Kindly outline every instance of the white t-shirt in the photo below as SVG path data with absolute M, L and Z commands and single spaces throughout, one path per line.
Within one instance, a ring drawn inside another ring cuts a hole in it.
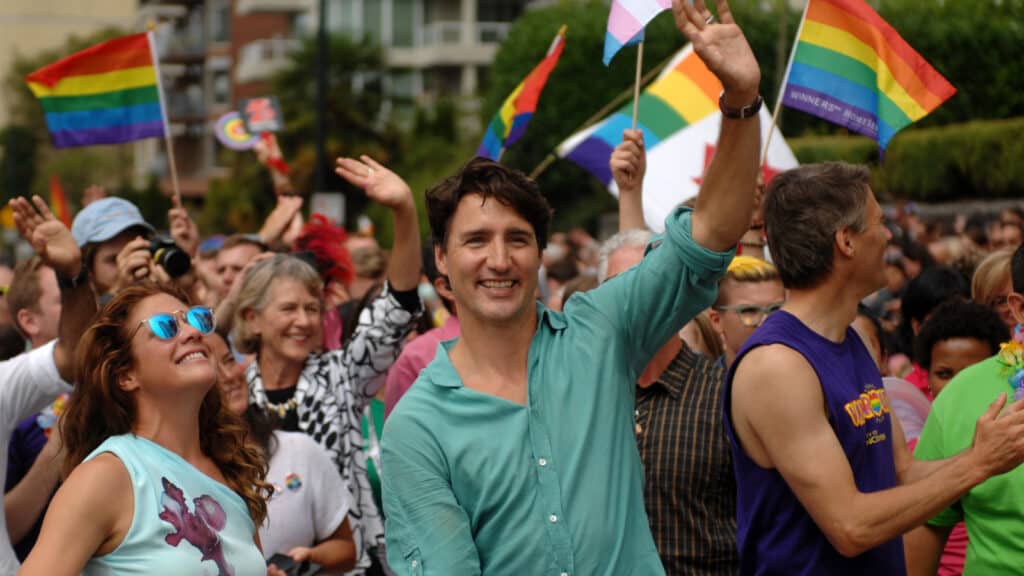
M 286 554 L 293 548 L 299 546 L 311 547 L 334 533 L 344 520 L 351 506 L 352 497 L 328 452 L 304 433 L 276 431 L 273 435 L 277 441 L 276 450 L 270 460 L 267 481 L 274 486 L 274 494 L 268 502 L 267 518 L 258 533 L 267 560 L 276 553 Z
M 71 386 L 62 380 L 55 365 L 53 354 L 56 340 L 43 346 L 0 363 L 0 448 L 0 485 L 6 481 L 8 451 L 7 447 L 12 433 L 20 422 L 38 412 L 54 401 L 60 393 L 71 392 Z M 0 513 L 0 575 L 15 575 L 20 565 L 9 540 L 5 516 Z

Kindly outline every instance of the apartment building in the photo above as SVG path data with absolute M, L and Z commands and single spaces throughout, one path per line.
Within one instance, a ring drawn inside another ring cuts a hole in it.
M 289 55 L 301 45 L 302 39 L 316 33 L 321 0 L 139 0 L 138 22 L 155 22 L 170 123 L 179 178 L 184 196 L 197 198 L 205 195 L 209 179 L 224 173 L 217 164 L 218 146 L 212 132 L 213 122 L 242 99 L 269 93 L 272 76 L 289 64 Z M 388 111 L 396 121 L 409 120 L 416 105 L 430 105 L 441 97 L 453 98 L 459 105 L 464 130 L 479 129 L 479 92 L 483 89 L 489 66 L 512 23 L 531 2 L 527 0 L 326 0 L 328 31 L 375 39 L 384 49 L 386 68 L 379 77 L 360 79 L 365 82 L 378 82 L 390 105 Z M 136 184 L 141 185 L 155 168 L 163 188 L 170 192 L 168 164 L 162 143 L 152 140 L 136 143 Z

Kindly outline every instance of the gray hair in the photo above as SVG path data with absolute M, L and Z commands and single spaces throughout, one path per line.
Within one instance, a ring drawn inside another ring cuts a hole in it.
M 653 234 L 650 230 L 644 229 L 631 229 L 617 233 L 606 240 L 602 243 L 599 254 L 598 279 L 598 283 L 604 283 L 608 278 L 608 262 L 611 256 L 616 252 L 621 249 L 629 247 L 634 248 L 645 248 L 652 238 Z
M 244 278 L 238 297 L 231 334 L 233 344 L 238 351 L 245 354 L 253 354 L 259 351 L 261 340 L 260 335 L 253 332 L 245 318 L 245 312 L 249 310 L 262 311 L 268 303 L 270 288 L 275 280 L 286 278 L 295 279 L 305 286 L 311 295 L 321 299 L 323 282 L 316 270 L 309 264 L 299 258 L 285 254 L 278 254 L 254 265 Z

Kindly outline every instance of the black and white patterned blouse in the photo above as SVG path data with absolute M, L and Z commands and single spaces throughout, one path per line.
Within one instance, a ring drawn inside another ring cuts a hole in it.
M 342 349 L 309 356 L 294 391 L 299 431 L 309 435 L 329 451 L 353 496 L 353 506 L 348 516 L 355 541 L 357 556 L 356 568 L 348 574 L 362 574 L 370 565 L 369 548 L 385 544 L 382 518 L 375 504 L 366 472 L 366 459 L 362 452 L 361 420 L 366 407 L 384 383 L 384 375 L 397 356 L 420 311 L 411 312 L 402 306 L 386 284 L 380 294 L 361 311 L 356 329 Z M 266 410 L 268 402 L 257 360 L 249 365 L 246 374 L 250 395 L 250 403 Z

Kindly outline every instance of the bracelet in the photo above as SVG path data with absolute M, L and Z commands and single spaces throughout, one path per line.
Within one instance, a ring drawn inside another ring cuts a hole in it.
M 763 104 L 763 99 L 759 94 L 751 104 L 738 108 L 732 108 L 727 106 L 724 100 L 725 92 L 723 91 L 720 96 L 719 101 L 719 107 L 722 114 L 725 118 L 736 119 L 744 119 L 752 117 L 758 114 Z
M 88 277 L 88 268 L 82 263 L 78 275 L 72 278 L 68 278 L 61 274 L 56 275 L 58 287 L 62 291 L 74 289 L 84 284 Z

